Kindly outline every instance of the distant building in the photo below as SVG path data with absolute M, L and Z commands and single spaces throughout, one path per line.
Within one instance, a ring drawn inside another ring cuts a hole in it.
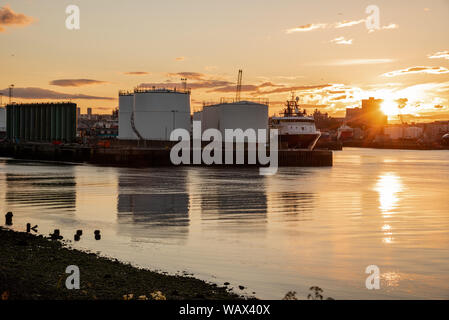
M 424 138 L 428 141 L 439 141 L 444 134 L 449 133 L 449 121 L 435 121 L 435 122 L 424 124 Z
M 422 137 L 423 133 L 423 128 L 421 127 L 412 126 L 410 127 L 405 127 L 404 130 L 404 139 L 411 140 L 416 140 Z
M 360 108 L 347 108 L 346 111 L 346 115 L 345 119 L 348 124 L 352 126 L 361 126 L 363 125 L 362 121 L 363 115 L 362 109 Z
M 390 126 L 384 127 L 383 131 L 385 136 L 392 140 L 417 140 L 421 138 L 422 138 L 424 130 L 423 127 L 404 125 L 392 125 Z
M 401 125 L 396 125 L 392 126 L 389 126 L 384 128 L 384 134 L 390 138 L 392 140 L 396 140 L 403 139 L 404 134 L 403 131 L 403 126 Z
M 77 124 L 77 136 L 84 139 L 85 138 L 98 138 L 102 139 L 107 138 L 116 138 L 118 135 L 118 122 L 117 113 L 115 110 L 110 114 L 92 114 L 90 119 L 87 116 L 87 114 L 81 114 Z
M 345 118 L 331 117 L 326 113 L 322 113 L 317 109 L 313 112 L 313 116 L 315 121 L 316 128 L 322 131 L 325 130 L 337 130 L 341 125 L 345 123 Z
M 383 100 L 371 98 L 362 100 L 362 108 L 346 108 L 346 122 L 349 126 L 363 128 L 366 132 L 367 137 L 373 137 L 381 132 L 384 126 L 388 124 L 388 117 L 382 112 L 381 107 Z
M 92 116 L 92 108 L 87 108 L 87 117 L 90 119 Z
M 382 99 L 374 99 L 373 97 L 369 97 L 371 98 L 362 100 L 362 106 L 363 120 L 366 126 L 371 127 L 382 127 L 388 123 L 388 117 L 383 113 L 381 109 L 381 105 L 383 101 Z

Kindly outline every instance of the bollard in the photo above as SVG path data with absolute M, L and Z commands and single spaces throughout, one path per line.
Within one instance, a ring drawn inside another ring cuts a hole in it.
M 100 240 L 101 238 L 100 230 L 95 230 L 94 232 L 95 236 L 95 240 Z
M 12 212 L 8 212 L 5 216 L 5 225 L 9 225 L 10 227 L 13 223 L 12 221 L 13 215 L 13 213 Z
M 27 223 L 26 227 L 26 231 L 28 234 L 31 230 L 31 224 L 29 223 Z
M 60 231 L 59 229 L 55 229 L 53 234 L 50 234 L 51 240 L 59 240 L 64 238 L 60 235 Z

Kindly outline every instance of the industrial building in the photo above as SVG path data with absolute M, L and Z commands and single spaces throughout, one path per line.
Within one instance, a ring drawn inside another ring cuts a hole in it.
M 186 90 L 146 88 L 137 88 L 132 92 L 119 92 L 119 133 L 118 138 L 121 140 L 161 140 L 166 141 L 170 140 L 170 135 L 173 130 L 178 128 L 182 128 L 190 131 L 191 127 L 190 102 L 190 91 Z
M 0 107 L 0 136 L 2 136 L 2 134 L 6 132 L 6 109 L 2 107 Z
M 194 115 L 194 120 L 201 120 L 202 126 L 202 132 L 213 127 L 221 132 L 223 138 L 225 138 L 225 129 L 241 129 L 244 131 L 248 129 L 255 129 L 253 130 L 263 129 L 268 131 L 268 102 L 266 101 L 253 102 L 249 101 L 239 101 L 227 103 L 223 102 L 219 104 L 204 106 L 202 112 L 196 112 Z
M 398 140 L 403 139 L 410 140 L 414 140 L 418 139 L 422 137 L 424 131 L 422 127 L 410 126 L 400 125 L 397 125 L 393 126 L 389 126 L 384 128 L 384 134 L 390 138 L 392 140 Z
M 6 119 L 7 135 L 7 139 L 17 141 L 30 141 L 51 142 L 55 141 L 72 142 L 76 139 L 76 103 L 36 103 L 34 104 L 10 104 L 6 106 L 7 114 Z

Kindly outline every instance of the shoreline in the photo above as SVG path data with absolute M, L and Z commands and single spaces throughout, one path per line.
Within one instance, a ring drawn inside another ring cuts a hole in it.
M 366 148 L 384 150 L 404 150 L 427 151 L 436 151 L 449 150 L 449 146 L 439 145 L 425 145 L 409 144 L 387 143 L 373 143 L 353 142 L 347 141 L 343 143 L 343 148 Z
M 123 296 L 132 295 L 132 299 L 143 300 L 224 300 L 250 299 L 232 292 L 229 288 L 209 283 L 189 276 L 167 275 L 123 263 L 116 259 L 101 257 L 95 254 L 69 248 L 59 241 L 52 241 L 41 235 L 34 235 L 23 232 L 19 232 L 0 227 L 0 293 L 3 299 L 12 300 L 126 300 Z M 79 267 L 80 273 L 80 289 L 70 290 L 66 288 L 65 281 L 70 274 L 64 273 L 68 265 L 75 265 Z

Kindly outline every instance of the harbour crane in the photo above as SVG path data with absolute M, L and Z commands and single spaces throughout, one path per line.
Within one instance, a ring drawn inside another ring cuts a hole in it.
M 12 102 L 13 92 L 14 84 L 11 84 L 9 87 L 9 104 L 13 103 Z
M 238 77 L 236 91 L 236 102 L 239 102 L 240 100 L 241 93 L 242 81 L 242 74 L 243 72 L 241 68 L 238 73 Z

